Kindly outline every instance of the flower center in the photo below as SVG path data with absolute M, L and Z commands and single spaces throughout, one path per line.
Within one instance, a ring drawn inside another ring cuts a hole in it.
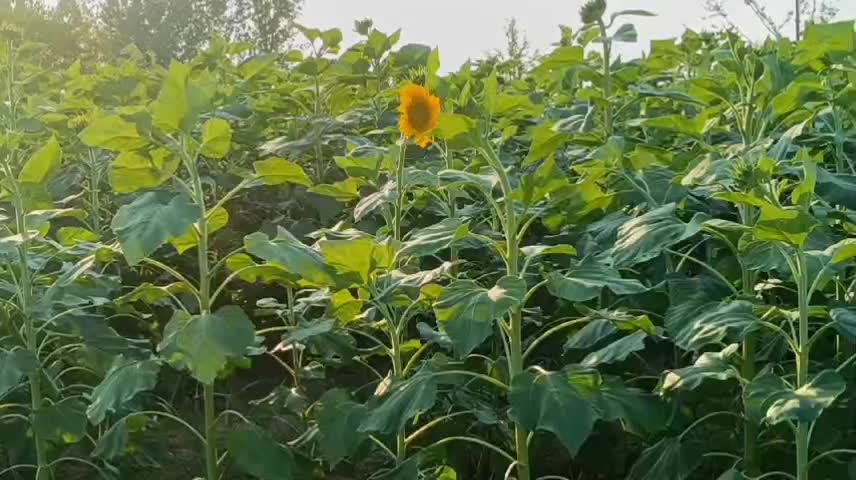
M 429 106 L 426 102 L 415 102 L 408 108 L 408 118 L 412 127 L 419 132 L 425 132 L 430 128 L 431 112 Z

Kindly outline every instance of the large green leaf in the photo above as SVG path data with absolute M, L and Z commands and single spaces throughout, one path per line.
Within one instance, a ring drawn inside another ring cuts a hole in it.
M 394 202 L 398 197 L 398 193 L 395 182 L 389 182 L 384 185 L 382 189 L 364 197 L 358 202 L 353 211 L 354 220 L 358 222 L 370 213 L 381 214 L 385 211 L 383 207 Z
M 0 351 L 0 399 L 11 390 L 17 387 L 24 376 L 35 371 L 39 368 L 39 363 L 37 358 L 28 350 L 18 348 L 7 351 Z
M 619 227 L 617 239 L 611 253 L 616 265 L 631 266 L 656 257 L 666 248 L 689 238 L 699 232 L 706 217 L 699 213 L 688 223 L 681 221 L 675 214 L 676 204 L 668 204 L 628 221 Z
M 176 250 L 180 255 L 195 247 L 199 244 L 199 234 L 196 225 L 192 225 L 183 235 L 170 239 L 169 242 Z M 207 213 L 206 225 L 209 236 L 227 226 L 229 221 L 229 213 L 224 207 L 217 207 L 216 209 Z
M 230 453 L 239 469 L 251 476 L 263 480 L 300 480 L 311 477 L 311 473 L 300 467 L 296 459 L 289 449 L 281 445 L 267 433 L 257 429 L 232 432 L 229 436 L 228 447 Z
M 354 454 L 362 442 L 367 438 L 366 434 L 359 431 L 359 427 L 369 411 L 364 405 L 354 402 L 346 390 L 334 389 L 326 392 L 321 398 L 316 410 L 315 415 L 321 435 L 320 442 L 321 452 L 333 468 L 342 460 Z
M 817 184 L 815 190 L 816 194 L 821 198 L 834 205 L 838 205 L 843 206 L 851 210 L 856 210 L 856 175 L 842 174 L 833 174 L 822 168 L 817 168 Z
M 210 107 L 210 102 L 214 92 L 211 86 L 203 86 L 200 82 L 192 80 L 191 66 L 172 61 L 157 98 L 149 107 L 154 126 L 168 134 L 172 134 L 179 130 L 183 130 L 188 133 L 192 131 L 200 114 Z
M 623 361 L 631 354 L 645 349 L 645 340 L 649 336 L 644 330 L 637 330 L 637 331 L 611 343 L 603 348 L 589 354 L 582 360 L 581 365 L 585 367 L 595 367 L 599 365 L 613 363 Z
M 856 310 L 849 308 L 835 308 L 830 310 L 830 316 L 838 333 L 843 336 L 851 340 L 856 340 Z
M 409 234 L 407 241 L 403 243 L 400 254 L 410 256 L 425 256 L 432 255 L 451 246 L 456 242 L 466 238 L 469 234 L 469 230 L 467 224 L 456 218 L 449 218 L 441 221 L 431 226 L 415 230 Z
M 111 163 L 110 176 L 110 182 L 115 193 L 130 193 L 140 190 L 158 187 L 174 175 L 180 163 L 179 157 L 164 149 L 155 149 L 147 155 L 140 151 L 125 151 L 118 154 Z
M 158 351 L 169 361 L 175 364 L 184 365 L 199 382 L 210 385 L 216 380 L 218 374 L 226 365 L 228 361 L 244 358 L 249 348 L 256 345 L 255 328 L 253 324 L 240 307 L 230 305 L 224 307 L 213 313 L 192 316 L 178 310 L 165 328 L 162 342 L 158 346 Z
M 228 153 L 230 149 L 232 137 L 232 131 L 231 127 L 227 121 L 219 118 L 209 119 L 203 126 L 202 141 L 200 149 L 201 153 L 210 158 L 219 159 L 225 157 Z
M 254 162 L 256 176 L 262 179 L 265 184 L 270 185 L 279 185 L 287 183 L 309 187 L 313 184 L 301 166 L 281 158 L 275 157 Z
M 134 124 L 129 122 L 118 116 L 107 116 L 98 118 L 91 122 L 80 134 L 81 141 L 87 146 L 101 148 L 108 150 L 121 152 L 137 150 L 141 148 L 147 144 L 147 140 L 141 135 Z
M 135 339 L 119 335 L 107 322 L 103 317 L 94 315 L 65 315 L 56 320 L 57 328 L 64 333 L 82 338 L 83 342 L 90 351 L 108 355 L 123 355 L 127 357 L 143 360 L 151 357 L 151 341 L 142 339 Z
M 86 406 L 80 399 L 68 398 L 51 405 L 41 408 L 33 415 L 32 429 L 44 440 L 60 441 L 66 444 L 77 443 L 85 437 L 87 424 L 87 420 L 85 412 Z
M 817 224 L 816 220 L 808 213 L 801 208 L 784 208 L 772 205 L 764 205 L 760 210 L 760 216 L 753 230 L 756 239 L 766 241 L 778 241 L 796 247 L 802 247 Z
M 854 21 L 849 21 L 822 23 L 808 23 L 803 40 L 798 44 L 798 52 L 793 62 L 798 65 L 805 65 L 831 54 L 845 54 L 854 51 Z
M 665 321 L 667 329 L 676 344 L 684 349 L 697 351 L 710 344 L 719 344 L 727 337 L 733 340 L 741 340 L 746 334 L 759 328 L 758 320 L 754 314 L 752 304 L 742 300 L 723 300 L 730 292 L 718 279 L 702 276 L 690 278 L 676 275 L 670 278 L 668 282 L 671 304 L 666 312 Z
M 529 370 L 515 377 L 511 384 L 508 400 L 511 405 L 510 416 L 529 430 L 542 430 L 554 433 L 572 455 L 576 454 L 588 437 L 597 420 L 622 420 L 646 430 L 662 427 L 663 411 L 653 397 L 634 389 L 628 389 L 618 384 L 604 383 L 596 370 L 581 368 L 577 366 L 569 366 L 557 372 L 535 371 Z
M 740 377 L 739 371 L 728 361 L 739 349 L 739 344 L 731 344 L 719 352 L 708 352 L 701 354 L 692 366 L 666 371 L 658 387 L 659 391 L 664 394 L 679 390 L 691 390 L 697 388 L 703 381 L 710 379 L 722 381 Z
M 588 257 L 573 267 L 564 275 L 558 272 L 552 272 L 547 275 L 547 287 L 552 295 L 574 302 L 581 302 L 593 299 L 600 295 L 602 290 L 606 288 L 618 295 L 625 295 L 641 293 L 648 289 L 636 279 L 624 279 L 617 270 L 592 257 Z
M 570 336 L 564 346 L 564 350 L 584 350 L 592 348 L 606 339 L 618 333 L 618 327 L 613 324 L 610 320 L 603 318 L 599 318 L 593 320 Z
M 402 431 L 409 420 L 433 407 L 435 403 L 437 394 L 437 382 L 434 373 L 424 368 L 407 380 L 394 380 L 388 390 L 375 397 L 369 404 L 369 412 L 363 419 L 359 426 L 358 431 L 368 433 L 379 433 L 391 435 L 397 432 Z
M 674 114 L 670 114 L 654 118 L 640 119 L 628 122 L 631 125 L 662 130 L 685 135 L 696 138 L 700 138 L 711 127 L 711 120 L 706 114 L 699 114 L 691 118 L 685 115 Z
M 276 238 L 271 239 L 261 232 L 254 233 L 245 237 L 244 244 L 247 252 L 281 267 L 307 281 L 322 286 L 335 284 L 335 278 L 328 268 L 321 254 L 312 248 L 302 243 L 284 228 L 278 226 Z
M 518 277 L 503 277 L 490 289 L 485 288 L 470 280 L 457 280 L 446 287 L 433 307 L 438 321 L 453 343 L 457 352 L 462 355 L 467 355 L 484 341 L 493 331 L 495 321 L 519 305 L 526 293 L 526 282 Z
M 820 416 L 823 410 L 829 407 L 846 389 L 846 383 L 843 377 L 834 370 L 823 370 L 802 387 L 794 389 L 782 379 L 773 373 L 771 369 L 766 369 L 748 384 L 744 391 L 744 401 L 748 417 L 756 422 L 765 419 L 771 426 L 784 421 L 803 422 L 812 422 Z
M 156 360 L 147 360 L 139 361 L 118 356 L 114 359 L 113 363 L 101 383 L 95 387 L 90 395 L 91 402 L 86 411 L 89 420 L 95 425 L 100 424 L 108 413 L 114 412 L 139 393 L 153 389 L 157 382 L 157 376 L 161 365 Z
M 359 285 L 366 285 L 377 270 L 387 271 L 392 267 L 395 254 L 395 250 L 392 244 L 386 241 L 382 243 L 370 237 L 362 237 L 348 240 L 325 240 L 319 243 L 322 255 L 327 264 L 333 269 L 344 279 Z
M 600 415 L 598 408 L 598 389 L 600 378 L 596 371 L 571 367 L 567 367 L 560 372 L 535 372 L 527 371 L 515 377 L 512 383 L 509 398 L 511 417 L 530 431 L 542 430 L 554 433 L 571 454 L 575 455 L 588 437 Z
M 626 480 L 686 480 L 701 463 L 703 457 L 699 454 L 698 445 L 691 443 L 683 443 L 679 437 L 667 437 L 645 450 L 633 466 Z
M 62 158 L 62 152 L 56 137 L 52 136 L 45 145 L 34 153 L 26 162 L 19 173 L 18 180 L 23 183 L 41 184 L 51 176 L 60 166 Z
M 171 238 L 182 236 L 199 217 L 199 209 L 188 195 L 182 194 L 177 195 L 163 191 L 156 191 L 143 194 L 131 203 L 121 207 L 114 217 L 111 226 L 121 244 L 123 253 L 129 264 L 134 265 L 148 257 Z
M 409 458 L 400 464 L 389 470 L 373 478 L 373 480 L 408 480 L 417 479 L 419 476 L 419 459 L 418 455 Z

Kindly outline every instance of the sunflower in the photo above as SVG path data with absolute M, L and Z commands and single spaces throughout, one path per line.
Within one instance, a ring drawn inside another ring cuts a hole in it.
M 414 85 L 410 85 L 402 88 L 400 92 L 399 121 L 399 129 L 405 138 L 413 138 L 418 145 L 425 148 L 434 140 L 430 134 L 437 126 L 440 114 L 440 99 L 430 94 L 425 87 Z

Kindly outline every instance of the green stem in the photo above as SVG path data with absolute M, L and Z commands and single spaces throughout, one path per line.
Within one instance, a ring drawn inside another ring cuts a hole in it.
M 401 379 L 403 374 L 403 365 L 401 353 L 401 348 L 399 335 L 396 329 L 393 327 L 390 333 L 390 338 L 392 345 L 392 351 L 393 373 L 394 379 Z M 399 464 L 404 461 L 406 454 L 406 434 L 403 428 L 401 431 L 397 432 L 396 439 L 396 462 Z M 392 327 L 393 322 L 389 321 Z
M 15 214 L 17 232 L 21 237 L 21 242 L 17 249 L 20 269 L 18 286 L 19 292 L 20 310 L 23 317 L 27 349 L 34 355 L 38 355 L 37 333 L 34 324 L 34 318 L 30 311 L 30 306 L 32 298 L 32 278 L 30 274 L 28 253 L 29 233 L 26 224 L 26 212 L 21 191 L 11 166 L 16 162 L 16 152 L 13 148 L 3 165 L 4 170 L 12 190 L 12 198 Z M 17 127 L 16 102 L 13 86 L 14 82 L 15 66 L 14 43 L 10 40 L 8 44 L 9 66 L 9 73 L 7 77 L 7 90 L 10 114 L 10 130 L 14 131 Z M 36 480 L 47 480 L 50 476 L 50 469 L 44 443 L 39 434 L 34 431 L 33 438 L 37 460 Z M 43 402 L 41 387 L 41 372 L 39 368 L 28 375 L 31 397 L 32 416 L 37 416 Z
M 486 141 L 482 152 L 499 177 L 502 191 L 505 210 L 505 228 L 507 264 L 507 275 L 511 277 L 519 277 L 519 242 L 517 234 L 517 220 L 512 198 L 512 190 L 508 176 L 499 158 Z M 524 371 L 522 340 L 522 306 L 514 307 L 510 317 L 509 346 L 509 371 L 511 382 Z M 530 471 L 528 444 L 528 437 L 529 433 L 521 423 L 515 421 L 515 443 L 518 480 L 530 480 L 531 476 Z
M 747 418 L 744 422 L 744 448 L 743 455 L 744 467 L 750 476 L 758 476 L 761 472 L 758 464 L 757 441 L 759 430 L 758 425 Z M 759 338 L 758 332 L 750 332 L 744 339 L 742 347 L 743 363 L 741 375 L 746 381 L 750 381 L 757 375 L 757 346 Z M 741 260 L 740 264 L 742 276 L 742 294 L 747 297 L 752 297 L 755 280 L 754 272 L 750 271 Z M 739 210 L 741 221 L 744 225 L 751 225 L 752 213 L 749 207 L 740 205 Z
M 613 134 L 613 114 L 610 101 L 612 94 L 612 83 L 610 67 L 611 63 L 611 40 L 608 38 L 607 29 L 602 19 L 598 19 L 598 23 L 600 28 L 603 47 L 603 69 L 602 73 L 604 81 L 603 85 L 605 108 L 604 127 L 607 139 Z
M 402 229 L 405 194 L 404 183 L 404 168 L 406 148 L 406 140 L 402 137 L 398 161 L 395 167 L 395 177 L 397 193 L 393 222 L 393 237 L 396 242 L 400 242 L 402 238 Z M 403 378 L 404 372 L 404 367 L 401 352 L 401 342 L 399 328 L 390 310 L 387 314 L 390 332 L 391 351 L 394 379 L 399 380 Z M 406 454 L 406 433 L 403 429 L 396 434 L 396 460 L 399 465 L 404 461 Z
M 292 357 L 294 373 L 293 376 L 294 384 L 295 388 L 300 389 L 301 382 L 300 375 L 300 364 L 301 362 L 299 349 L 292 345 Z M 287 289 L 287 298 L 288 310 L 289 326 L 296 327 L 297 323 L 294 308 L 295 299 L 293 288 L 289 287 Z
M 207 212 L 205 202 L 205 195 L 195 156 L 192 158 L 188 156 L 182 144 L 186 165 L 192 178 L 195 201 L 199 210 L 198 220 L 196 226 L 199 238 L 197 253 L 199 276 L 199 303 L 201 316 L 210 315 L 211 307 L 208 236 L 207 219 Z M 203 385 L 204 393 L 204 398 L 206 449 L 206 468 L 207 480 L 219 480 L 219 471 L 216 440 L 215 386 L 213 381 L 212 383 Z
M 203 385 L 204 393 L 205 427 L 206 449 L 206 466 L 207 480 L 219 480 L 219 469 L 217 461 L 216 442 L 216 424 L 215 401 L 215 392 L 214 383 Z
M 406 139 L 402 139 L 399 154 L 399 158 L 395 168 L 395 178 L 397 194 L 395 205 L 393 233 L 395 241 L 401 241 L 402 237 L 402 232 L 403 214 L 405 198 L 404 177 L 404 168 L 406 149 Z
M 796 387 L 800 388 L 808 383 L 809 355 L 810 350 L 809 341 L 809 321 L 808 274 L 805 256 L 801 248 L 797 252 L 798 295 L 799 323 L 799 350 L 796 354 L 797 382 Z M 798 421 L 796 438 L 797 460 L 797 480 L 809 480 L 809 448 L 810 422 L 804 421 Z
M 100 202 L 99 188 L 100 180 L 100 172 L 94 153 L 93 149 L 89 149 L 90 167 L 90 198 L 92 221 L 92 227 L 94 231 L 100 238 L 102 225 L 101 226 L 100 209 L 101 211 Z

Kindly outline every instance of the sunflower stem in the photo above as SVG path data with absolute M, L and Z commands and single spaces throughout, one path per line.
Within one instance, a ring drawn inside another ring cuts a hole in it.
M 520 277 L 519 262 L 519 244 L 517 219 L 512 198 L 512 190 L 509 178 L 498 156 L 487 142 L 483 142 L 482 152 L 489 164 L 496 172 L 499 177 L 504 203 L 507 275 L 511 277 Z M 522 306 L 516 306 L 510 314 L 509 354 L 509 372 L 512 385 L 517 376 L 523 373 L 524 369 L 522 342 Z M 515 445 L 518 480 L 530 480 L 531 475 L 530 470 L 528 442 L 529 431 L 521 424 L 515 421 Z

